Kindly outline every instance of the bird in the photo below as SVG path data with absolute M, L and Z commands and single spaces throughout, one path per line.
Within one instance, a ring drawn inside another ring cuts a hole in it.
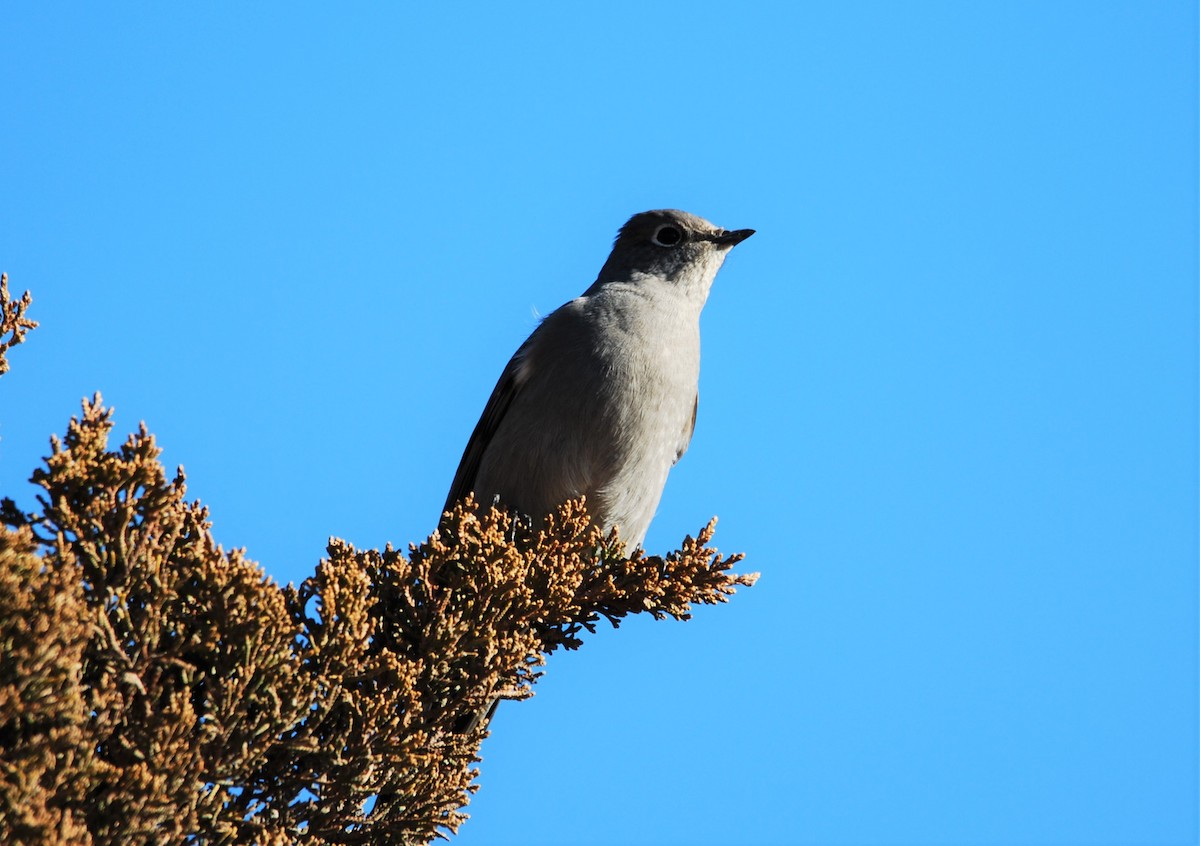
M 484 506 L 496 503 L 523 516 L 539 520 L 570 499 L 584 496 L 591 521 L 607 532 L 614 527 L 629 549 L 641 546 L 660 501 L 670 469 L 687 451 L 696 423 L 700 358 L 700 315 L 717 274 L 731 249 L 755 233 L 752 229 L 725 230 L 696 215 L 672 208 L 635 213 L 621 228 L 596 280 L 579 296 L 545 316 L 505 366 L 468 441 L 442 511 L 447 512 L 470 492 Z

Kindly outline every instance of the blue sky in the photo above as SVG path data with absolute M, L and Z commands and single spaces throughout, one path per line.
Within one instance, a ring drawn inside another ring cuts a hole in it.
M 620 225 L 637 210 L 676 206 L 758 235 L 733 251 L 704 314 L 700 415 L 691 451 L 674 470 L 646 546 L 663 552 L 719 514 L 718 547 L 746 552 L 760 585 L 684 624 L 636 620 L 553 659 L 533 701 L 502 707 L 483 751 L 481 787 L 459 843 L 1178 844 L 1197 842 L 1197 8 L 1188 2 L 1054 2 L 635 4 L 210 5 L 6 3 L 0 13 L 0 264 L 42 322 L 0 383 L 0 493 L 33 502 L 26 479 L 84 396 L 102 390 L 123 433 L 144 419 L 211 511 L 219 541 L 246 550 L 282 583 L 310 574 L 330 534 L 367 547 L 420 540 L 432 529 L 465 442 L 504 363 L 537 320 L 592 282 Z

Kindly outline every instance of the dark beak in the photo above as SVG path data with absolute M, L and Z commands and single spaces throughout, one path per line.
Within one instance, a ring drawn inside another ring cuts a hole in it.
M 754 229 L 742 229 L 733 231 L 723 231 L 713 236 L 712 241 L 719 245 L 727 245 L 731 247 L 740 243 L 756 233 Z

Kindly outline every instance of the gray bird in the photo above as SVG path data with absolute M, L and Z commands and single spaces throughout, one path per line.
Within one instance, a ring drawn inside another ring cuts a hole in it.
M 589 515 L 604 530 L 617 526 L 629 549 L 642 544 L 661 497 L 669 470 L 687 450 L 696 421 L 700 353 L 699 318 L 713 281 L 731 248 L 755 233 L 750 229 L 726 231 L 694 215 L 673 209 L 636 214 L 621 229 L 596 281 L 580 296 L 547 315 L 506 365 L 467 444 L 444 507 L 447 511 L 470 491 L 484 506 L 494 501 L 538 520 L 569 499 L 585 494 Z

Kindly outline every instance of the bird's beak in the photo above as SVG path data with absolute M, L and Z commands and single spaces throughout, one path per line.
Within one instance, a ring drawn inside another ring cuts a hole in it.
M 755 233 L 754 229 L 743 229 L 732 231 L 723 231 L 713 236 L 712 241 L 719 245 L 726 245 L 731 247 L 740 243 Z

